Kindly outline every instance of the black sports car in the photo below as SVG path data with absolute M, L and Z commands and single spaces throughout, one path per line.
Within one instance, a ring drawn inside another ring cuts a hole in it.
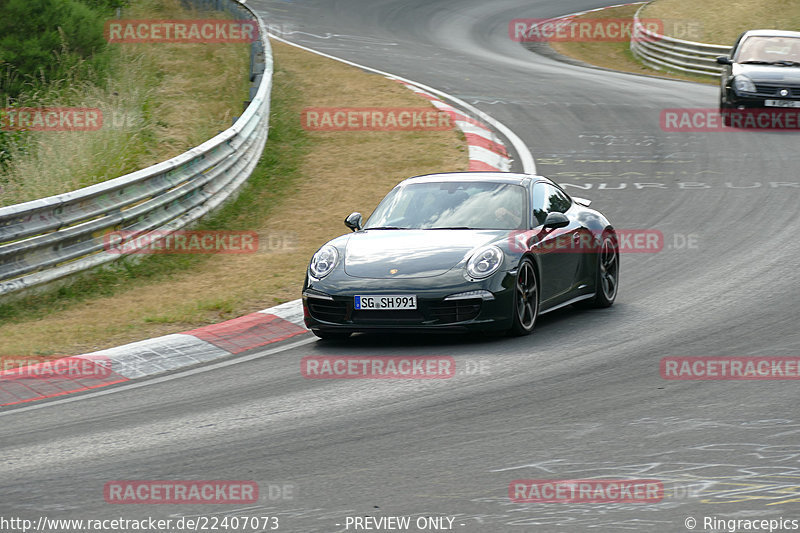
M 742 110 L 758 108 L 785 109 L 800 108 L 800 32 L 773 30 L 752 30 L 743 33 L 737 40 L 732 49 L 730 57 L 722 56 L 717 58 L 717 63 L 726 66 L 721 78 L 720 109 L 724 117 L 731 114 L 725 110 Z
M 322 246 L 311 259 L 302 293 L 306 325 L 320 338 L 343 338 L 354 332 L 390 330 L 452 330 L 505 331 L 519 336 L 532 332 L 538 315 L 571 304 L 606 307 L 613 303 L 618 289 L 619 257 L 617 235 L 609 222 L 601 213 L 588 208 L 590 201 L 573 198 L 551 180 L 540 176 L 498 172 L 470 172 L 425 175 L 404 180 L 388 193 L 363 226 L 361 213 L 352 213 L 344 222 L 354 233 L 343 235 Z

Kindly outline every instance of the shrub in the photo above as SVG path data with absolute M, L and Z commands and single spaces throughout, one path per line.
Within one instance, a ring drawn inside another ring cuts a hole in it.
M 52 80 L 62 77 L 77 66 L 98 69 L 93 63 L 101 64 L 97 55 L 107 47 L 102 30 L 112 4 L 116 4 L 119 0 L 85 0 L 86 4 L 75 0 L 5 0 L 0 3 L 0 69 L 12 72 L 0 88 L 9 97 L 16 98 L 26 85 L 45 84 Z

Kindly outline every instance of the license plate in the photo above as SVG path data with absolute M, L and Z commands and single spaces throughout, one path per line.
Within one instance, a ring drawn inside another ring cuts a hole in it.
M 355 296 L 354 306 L 356 310 L 417 310 L 417 299 L 415 295 L 366 295 L 364 296 Z
M 771 107 L 796 108 L 800 108 L 800 101 L 790 100 L 765 100 L 765 105 Z

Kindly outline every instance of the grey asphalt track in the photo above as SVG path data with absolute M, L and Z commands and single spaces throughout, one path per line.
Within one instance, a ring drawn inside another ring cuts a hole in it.
M 454 518 L 453 530 L 468 532 L 686 531 L 685 518 L 694 517 L 703 532 L 703 519 L 800 519 L 800 395 L 796 381 L 664 381 L 658 363 L 665 356 L 800 356 L 798 200 L 800 196 L 800 135 L 757 131 L 665 134 L 658 123 L 663 108 L 717 106 L 717 88 L 566 65 L 530 52 L 508 38 L 508 22 L 514 18 L 543 18 L 600 6 L 604 2 L 496 0 L 256 0 L 249 2 L 288 40 L 447 91 L 497 118 L 518 134 L 534 154 L 539 172 L 567 185 L 569 192 L 588 198 L 621 229 L 660 229 L 667 244 L 661 253 L 623 254 L 619 299 L 611 309 L 591 311 L 565 310 L 541 318 L 533 335 L 525 338 L 395 337 L 358 336 L 345 343 L 308 342 L 234 364 L 169 376 L 70 399 L 0 411 L 0 516 L 100 519 L 232 514 L 280 517 L 280 531 L 344 532 L 347 516 L 438 516 Z M 102 498 L 106 481 L 138 479 L 256 480 L 262 487 L 262 501 L 253 505 L 109 505 Z M 454 357 L 460 374 L 450 380 L 306 380 L 299 373 L 303 356 L 320 355 L 444 355 Z M 508 484 L 514 479 L 585 479 L 662 479 L 668 494 L 660 503 L 515 503 L 508 499 Z M 279 498 L 269 485 L 294 488 Z M 694 247 L 681 246 L 691 236 Z

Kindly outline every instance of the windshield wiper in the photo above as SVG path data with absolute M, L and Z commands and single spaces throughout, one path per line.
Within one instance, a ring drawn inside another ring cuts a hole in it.
M 448 227 L 437 227 L 429 228 L 427 229 L 438 230 L 466 230 L 477 229 L 475 228 L 464 226 L 450 226 Z
M 739 63 L 742 64 L 756 64 L 767 65 L 772 64 L 772 62 L 759 60 L 748 60 L 750 61 L 744 61 Z
M 407 228 L 392 226 L 379 226 L 377 227 L 367 227 L 362 229 L 367 230 L 396 230 L 409 229 Z

